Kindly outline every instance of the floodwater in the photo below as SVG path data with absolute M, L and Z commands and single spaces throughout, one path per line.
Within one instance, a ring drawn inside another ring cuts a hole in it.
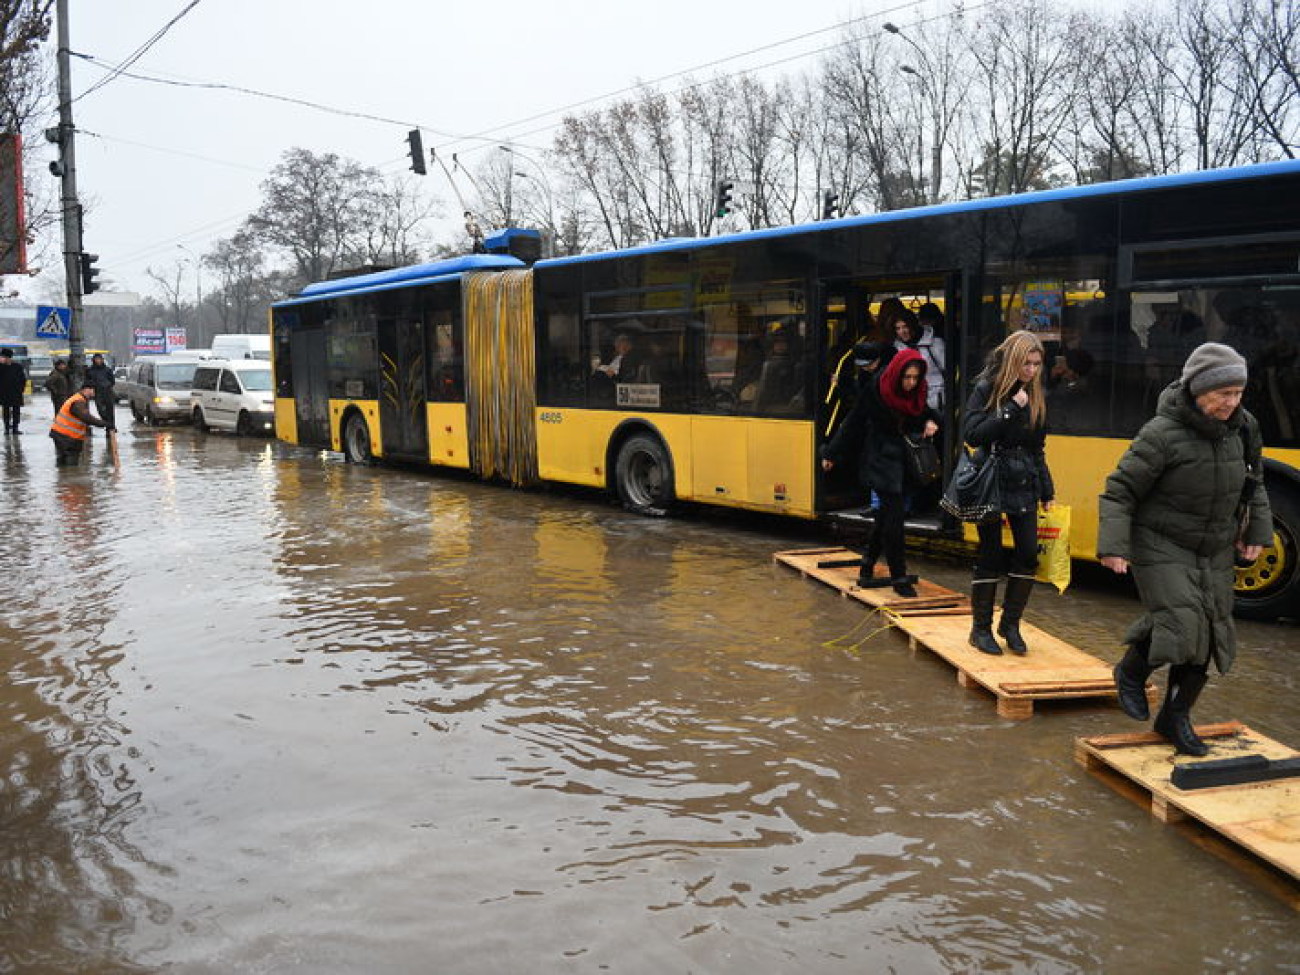
M 1088 775 L 1071 758 L 1075 736 L 1137 729 L 1111 704 L 1046 706 L 1029 722 L 999 720 L 989 696 L 959 687 L 949 665 L 864 622 L 861 607 L 771 562 L 773 551 L 824 541 L 808 525 L 634 517 L 592 496 L 522 492 L 414 471 L 348 467 L 336 456 L 182 428 L 124 430 L 116 469 L 100 439 L 81 469 L 56 470 L 44 423 L 29 419 L 25 435 L 3 441 L 5 625 L 0 636 L 0 971 L 67 973 L 923 972 L 1300 971 L 1300 918 L 1261 887 Z M 1207 689 L 1197 719 L 1238 720 L 1291 744 L 1300 743 L 1300 631 L 1293 625 L 1242 624 L 1239 668 Z M 1030 619 L 1109 659 L 1135 604 L 1123 586 L 1091 580 L 1063 596 L 1036 594 Z M 916 558 L 922 573 L 952 585 L 966 577 L 960 565 Z

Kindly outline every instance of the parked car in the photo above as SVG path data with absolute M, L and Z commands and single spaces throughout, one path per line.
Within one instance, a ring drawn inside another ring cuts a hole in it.
M 199 362 L 167 356 L 149 356 L 134 360 L 127 369 L 125 379 L 119 380 L 115 389 L 124 395 L 136 420 L 152 425 L 166 421 L 187 422 L 190 418 L 192 381 Z
M 197 430 L 219 429 L 230 430 L 243 435 L 261 434 L 274 435 L 274 398 L 270 362 L 252 359 L 208 360 L 197 363 L 193 379 L 191 414 Z

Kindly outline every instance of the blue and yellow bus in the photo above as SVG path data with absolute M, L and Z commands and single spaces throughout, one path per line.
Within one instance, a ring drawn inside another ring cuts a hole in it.
M 521 485 L 543 481 L 605 488 L 631 507 L 658 512 L 679 501 L 822 519 L 863 505 L 845 471 L 820 472 L 817 452 L 844 413 L 832 377 L 853 339 L 875 334 L 877 311 L 888 298 L 941 308 L 946 348 L 945 457 L 956 458 L 962 403 L 988 351 L 1012 329 L 1031 328 L 1047 343 L 1051 372 L 1049 457 L 1061 500 L 1074 506 L 1073 554 L 1095 558 L 1098 494 L 1106 476 L 1194 345 L 1212 339 L 1236 346 L 1252 366 L 1246 404 L 1259 417 L 1266 437 L 1266 481 L 1276 516 L 1274 544 L 1237 579 L 1241 612 L 1264 618 L 1300 611 L 1300 160 L 959 202 L 704 239 L 669 240 L 630 249 L 526 263 L 506 253 L 477 255 L 311 285 L 271 310 L 278 433 L 285 441 L 342 451 L 352 460 L 393 459 L 459 469 Z M 918 531 L 959 532 L 933 513 L 918 511 L 910 524 Z

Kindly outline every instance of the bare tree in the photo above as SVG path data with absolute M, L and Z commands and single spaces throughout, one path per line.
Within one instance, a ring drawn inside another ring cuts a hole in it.
M 424 242 L 420 230 L 439 210 L 438 204 L 421 198 L 418 182 L 412 177 L 398 174 L 378 183 L 362 201 L 361 228 L 364 239 L 364 258 L 371 264 L 394 266 L 417 262 Z
M 284 251 L 290 257 L 299 285 L 321 279 L 339 268 L 364 263 L 366 253 L 367 205 L 377 191 L 380 178 L 378 171 L 332 153 L 319 154 L 298 147 L 286 151 L 281 161 L 262 185 L 263 203 L 246 221 L 250 235 Z
M 265 275 L 265 255 L 257 246 L 247 228 L 242 228 L 229 238 L 216 241 L 210 251 L 203 256 L 202 264 L 217 275 L 217 287 L 210 293 L 208 301 L 216 312 L 221 333 L 262 331 L 252 312 Z M 207 337 L 195 336 L 195 341 L 205 345 Z
M 41 46 L 49 37 L 54 0 L 0 0 L 0 132 L 20 134 L 28 146 L 39 144 L 38 126 L 45 116 L 54 88 L 49 62 L 40 57 Z M 24 208 L 28 239 L 40 248 L 43 236 L 60 218 L 56 196 L 47 182 L 26 177 L 27 197 Z M 0 242 L 0 248 L 12 247 L 16 242 Z
M 1045 0 L 995 0 L 971 41 L 971 56 L 977 66 L 974 85 L 978 96 L 975 130 L 982 152 L 972 176 L 971 188 L 984 195 L 1017 193 L 1050 185 L 1055 159 L 1051 150 L 1073 106 L 1069 89 L 1069 57 L 1075 33 L 1071 19 L 1054 16 Z

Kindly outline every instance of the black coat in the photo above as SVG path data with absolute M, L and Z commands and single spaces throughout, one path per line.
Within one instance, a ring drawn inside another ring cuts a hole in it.
M 858 478 L 864 489 L 882 494 L 901 494 L 908 487 L 905 437 L 918 441 L 928 420 L 938 421 L 936 414 L 928 408 L 915 417 L 897 413 L 886 406 L 879 394 L 879 375 L 870 375 L 866 381 L 861 382 L 852 408 L 832 438 L 822 449 L 823 457 L 839 464 L 856 455 L 858 459 Z
M 963 433 L 963 440 L 973 447 L 996 451 L 998 455 L 999 483 L 1003 513 L 1035 512 L 1038 502 L 1053 500 L 1054 486 L 1046 461 L 1044 449 L 1047 432 L 1046 424 L 1033 429 L 1029 424 L 1029 409 L 1008 400 L 996 411 L 989 410 L 988 403 L 992 388 L 990 380 L 982 379 L 976 383 L 967 402 Z
M 26 383 L 26 374 L 22 366 L 16 362 L 11 362 L 7 364 L 0 364 L 0 405 L 9 406 L 22 406 Z
M 86 380 L 90 382 L 97 391 L 104 390 L 111 390 L 115 384 L 113 369 L 106 365 L 92 365 L 86 369 Z

